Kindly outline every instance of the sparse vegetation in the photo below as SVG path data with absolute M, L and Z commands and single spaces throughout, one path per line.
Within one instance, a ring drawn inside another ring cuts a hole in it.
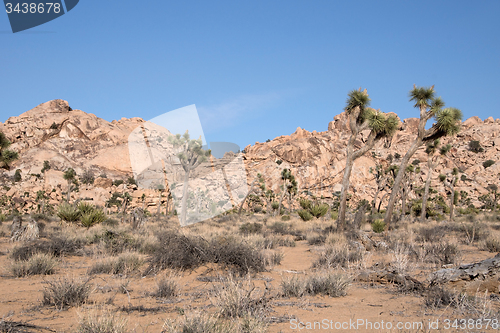
M 16 261 L 12 264 L 11 269 L 12 272 L 15 277 L 22 277 L 34 275 L 47 275 L 54 274 L 57 263 L 56 259 L 52 255 L 41 253 L 32 255 L 29 259 L 21 261 Z
M 92 285 L 90 284 L 90 280 L 78 280 L 68 277 L 47 281 L 48 286 L 43 291 L 43 298 L 42 305 L 54 306 L 59 309 L 71 306 L 78 306 L 86 303 L 92 290 Z

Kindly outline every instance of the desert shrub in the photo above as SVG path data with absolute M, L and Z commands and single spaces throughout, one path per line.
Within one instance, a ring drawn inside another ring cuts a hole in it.
M 349 249 L 349 246 L 326 246 L 324 250 L 320 252 L 319 258 L 313 262 L 312 268 L 330 268 L 341 267 L 348 268 L 349 265 L 353 263 L 357 263 L 362 260 L 363 256 L 363 252 L 358 248 Z
M 210 262 L 219 264 L 236 272 L 243 275 L 249 272 L 261 272 L 265 270 L 265 259 L 260 251 L 256 248 L 248 244 L 242 243 L 231 237 L 220 237 L 207 241 L 200 237 L 189 236 L 181 235 L 172 231 L 167 231 L 158 236 L 159 243 L 157 247 L 149 261 L 149 265 L 145 272 L 147 274 L 168 268 L 181 269 L 183 270 L 196 268 L 203 264 Z
M 475 140 L 470 140 L 468 146 L 470 151 L 477 153 L 482 152 L 485 150 L 483 149 L 485 148 L 481 147 L 480 142 Z
M 489 237 L 491 238 L 486 239 L 484 243 L 484 249 L 490 252 L 500 252 L 500 240 L 497 238 Z
M 491 166 L 496 162 L 492 160 L 488 160 L 484 162 L 483 163 L 483 167 L 486 168 L 490 167 Z
M 252 223 L 248 222 L 240 226 L 239 231 L 243 234 L 250 234 L 261 233 L 263 227 L 261 223 L 257 223 L 257 222 Z
M 14 248 L 11 254 L 11 256 L 14 260 L 19 261 L 27 260 L 34 255 L 38 253 L 42 253 L 56 257 L 67 255 L 74 255 L 85 246 L 85 240 L 78 238 L 69 238 L 62 236 L 50 236 L 50 240 L 36 240 Z
M 59 309 L 62 309 L 69 306 L 78 306 L 86 303 L 90 295 L 92 287 L 88 279 L 79 281 L 65 277 L 67 278 L 56 279 L 51 281 L 47 281 L 48 286 L 43 289 L 43 299 L 42 304 L 45 305 L 54 306 Z
M 386 226 L 383 220 L 381 219 L 376 219 L 372 224 L 372 230 L 377 233 L 380 233 L 384 231 Z
M 267 250 L 262 252 L 261 252 L 263 256 L 264 260 L 264 265 L 267 266 L 275 266 L 280 265 L 282 260 L 283 260 L 284 255 L 283 253 L 278 251 Z
M 433 308 L 437 308 L 456 305 L 456 295 L 452 292 L 442 287 L 438 286 L 433 286 L 425 293 L 424 298 L 425 306 Z
M 439 265 L 454 264 L 458 263 L 460 259 L 460 252 L 457 245 L 446 242 L 442 243 L 427 244 L 425 247 L 427 261 L 435 263 Z
M 244 275 L 250 272 L 261 272 L 266 270 L 265 263 L 265 259 L 261 251 L 247 244 L 240 242 L 233 238 L 227 238 L 223 237 L 214 239 L 210 242 L 209 251 L 209 261 L 220 264 L 224 267 L 229 268 L 239 274 Z
M 83 173 L 84 174 L 80 177 L 80 181 L 84 184 L 93 184 L 95 180 L 94 174 L 90 171 L 88 170 Z
M 238 281 L 230 275 L 227 280 L 223 281 L 215 287 L 213 304 L 217 307 L 219 315 L 228 318 L 235 318 L 248 316 L 261 317 L 268 311 L 271 298 L 265 293 L 258 293 L 258 292 L 250 279 L 243 281 Z
M 111 227 L 115 227 L 119 225 L 119 220 L 112 218 L 107 218 L 106 220 L 102 222 L 103 225 Z
M 81 224 L 88 229 L 92 226 L 103 222 L 107 220 L 106 214 L 100 209 L 98 209 L 94 207 L 95 208 L 91 211 L 87 213 L 82 213 L 80 220 Z
M 181 269 L 183 270 L 196 268 L 208 261 L 209 253 L 208 246 L 208 242 L 201 238 L 197 237 L 190 237 L 171 231 L 166 231 L 158 235 L 158 246 L 149 261 L 149 265 L 146 271 L 147 274 L 156 272 L 168 268 Z
M 0 213 L 0 223 L 1 223 L 5 222 L 6 218 L 6 216 L 2 213 Z
M 280 285 L 281 287 L 281 295 L 284 297 L 301 297 L 306 294 L 306 287 L 307 283 L 305 279 L 300 278 L 295 275 L 283 278 Z
M 306 287 L 308 294 L 313 296 L 318 294 L 332 297 L 336 297 L 345 296 L 348 287 L 351 281 L 348 277 L 343 274 L 325 273 L 327 274 L 322 274 L 314 275 L 309 278 L 307 282 Z
M 224 321 L 218 318 L 218 316 L 211 316 L 205 313 L 201 314 L 190 314 L 182 317 L 175 322 L 168 320 L 165 323 L 163 333 L 213 333 L 243 333 L 243 331 L 237 331 L 235 325 L 231 322 Z M 254 332 L 257 333 L 258 331 L 244 331 L 248 333 Z
M 133 185 L 137 185 L 136 180 L 132 177 L 128 177 L 127 182 L 127 184 Z
M 14 177 L 14 181 L 17 182 L 21 181 L 22 180 L 21 171 L 22 170 L 18 169 L 15 172 Z
M 102 242 L 107 253 L 111 255 L 115 255 L 127 251 L 132 251 L 136 250 L 140 248 L 140 244 L 132 237 L 125 232 L 118 232 L 110 230 L 105 230 L 104 232 L 99 234 L 95 234 L 93 238 L 90 241 L 91 244 Z
M 281 220 L 284 221 L 289 221 L 291 219 L 289 215 L 283 215 L 282 217 L 281 215 Z
M 313 217 L 313 216 L 308 210 L 302 209 L 304 210 L 300 210 L 297 212 L 299 216 L 300 216 L 303 221 L 308 221 L 312 219 Z
M 320 245 L 324 244 L 327 236 L 323 234 L 315 233 L 317 232 L 311 232 L 313 233 L 309 233 L 306 235 L 306 239 L 309 245 Z
M 89 270 L 89 274 L 129 274 L 137 270 L 141 266 L 143 262 L 137 254 L 133 253 L 123 253 L 116 257 L 106 258 L 93 264 L 93 265 Z
M 117 180 L 115 180 L 111 183 L 115 186 L 119 186 L 123 184 L 124 182 L 123 180 L 119 179 Z
M 276 222 L 274 223 L 268 227 L 272 232 L 279 234 L 285 235 L 289 233 L 289 231 L 291 228 L 290 224 L 288 224 L 281 222 Z
M 97 314 L 96 312 L 87 314 L 80 319 L 79 324 L 76 330 L 76 333 L 125 333 L 129 331 L 126 328 L 126 320 L 120 318 L 108 312 L 105 312 Z
M 153 295 L 156 297 L 163 298 L 171 298 L 176 296 L 179 292 L 179 287 L 176 281 L 168 277 L 164 277 L 159 281 L 157 283 L 157 287 L 156 291 Z
M 279 203 L 275 201 L 273 203 L 272 201 L 271 207 L 273 210 L 277 210 L 279 207 Z
M 309 295 L 314 296 L 319 294 L 335 297 L 345 296 L 348 287 L 352 279 L 343 274 L 335 273 L 319 273 L 321 274 L 316 274 L 303 279 L 296 276 L 286 278 L 282 280 L 281 284 L 282 296 L 287 297 L 301 297 L 305 295 Z
M 67 203 L 62 203 L 58 208 L 57 215 L 61 220 L 69 222 L 75 222 L 79 220 L 81 215 L 81 212 L 75 207 L 74 206 Z
M 57 265 L 57 260 L 51 255 L 46 254 L 42 253 L 39 253 L 32 256 L 27 260 L 14 262 L 11 267 L 11 271 L 15 277 L 21 277 L 35 275 L 49 275 L 55 273 L 55 269 Z

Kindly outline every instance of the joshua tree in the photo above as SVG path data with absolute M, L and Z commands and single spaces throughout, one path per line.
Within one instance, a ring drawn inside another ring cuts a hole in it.
M 487 187 L 487 188 L 491 193 L 492 191 L 493 197 L 493 204 L 492 211 L 495 212 L 496 210 L 497 202 L 499 194 L 498 191 L 498 186 L 495 184 L 489 184 Z
M 282 202 L 284 197 L 287 192 L 288 194 L 289 186 L 294 186 L 291 184 L 295 184 L 295 188 L 297 186 L 296 184 L 295 177 L 291 174 L 291 170 L 286 168 L 282 170 L 281 177 L 283 180 L 282 192 L 280 197 L 278 209 L 278 215 L 282 214 L 281 213 Z
M 434 86 L 429 88 L 421 87 L 416 87 L 414 84 L 414 88 L 409 93 L 410 100 L 415 102 L 414 106 L 420 109 L 420 120 L 418 126 L 417 136 L 401 161 L 398 173 L 394 182 L 392 192 L 388 204 L 384 220 L 387 230 L 391 221 L 395 203 L 405 172 L 407 166 L 411 158 L 420 146 L 427 142 L 432 141 L 441 137 L 454 135 L 459 132 L 460 128 L 459 122 L 462 118 L 462 113 L 459 109 L 453 108 L 447 108 L 443 109 L 445 103 L 438 97 L 437 99 L 435 96 Z M 434 116 L 436 121 L 429 130 L 425 128 L 428 120 Z
M 395 116 L 388 116 L 380 111 L 368 108 L 370 101 L 366 89 L 362 92 L 361 89 L 349 92 L 347 102 L 346 111 L 348 116 L 351 135 L 347 144 L 346 153 L 346 165 L 343 177 L 338 220 L 338 231 L 342 230 L 345 225 L 345 220 L 347 197 L 349 186 L 350 177 L 354 161 L 374 147 L 375 143 L 384 138 L 391 137 L 397 129 L 398 121 Z M 360 132 L 369 129 L 370 133 L 366 141 L 362 147 L 354 151 L 354 144 Z
M 18 159 L 18 153 L 10 150 L 8 150 L 8 148 L 11 144 L 11 143 L 6 137 L 3 132 L 0 132 L 0 168 L 4 168 L 8 170 L 10 167 L 10 163 L 17 159 Z
M 238 215 L 241 215 L 243 207 L 246 201 L 252 193 L 256 192 L 256 194 L 260 190 L 265 190 L 265 186 L 263 177 L 259 172 L 250 185 L 250 188 L 240 205 L 240 207 L 238 211 Z
M 424 190 L 424 194 L 422 199 L 422 203 L 421 222 L 425 221 L 426 218 L 427 200 L 428 202 L 430 184 L 431 182 L 431 177 L 433 169 L 438 165 L 438 155 L 434 159 L 433 157 L 440 143 L 439 139 L 435 139 L 434 141 L 427 144 L 426 151 L 427 156 L 428 154 L 428 159 L 427 163 L 428 167 L 428 172 Z M 450 149 L 451 149 L 451 145 L 447 144 L 449 145 L 439 147 L 440 156 L 445 156 Z
M 142 209 L 144 212 L 145 208 L 145 202 L 146 196 L 144 192 L 141 197 L 142 205 Z
M 68 204 L 70 201 L 70 196 L 72 188 L 72 184 L 75 179 L 76 173 L 74 169 L 72 168 L 70 168 L 64 172 L 63 177 L 68 182 L 67 199 Z
M 180 221 L 181 225 L 186 225 L 188 190 L 188 185 L 190 172 L 207 160 L 207 158 L 212 154 L 210 150 L 203 150 L 201 137 L 196 140 L 191 140 L 187 130 L 182 136 L 179 134 L 169 137 L 169 142 L 177 149 L 179 149 L 177 156 L 185 172 L 183 188 L 182 207 Z
M 450 223 L 453 219 L 454 215 L 455 193 L 455 192 L 454 188 L 459 178 L 458 175 L 458 168 L 454 168 L 450 175 L 440 175 L 439 177 L 440 181 L 442 181 L 445 186 L 449 188 L 451 192 L 450 205 Z

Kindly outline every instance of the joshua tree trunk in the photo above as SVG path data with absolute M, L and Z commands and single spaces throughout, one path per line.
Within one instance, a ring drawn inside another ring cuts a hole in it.
M 383 188 L 385 188 L 387 178 L 385 178 L 378 184 L 377 188 L 372 204 L 371 213 L 374 214 L 376 207 L 376 202 L 380 193 Z
M 181 205 L 182 205 L 181 216 L 181 225 L 184 226 L 186 225 L 187 207 L 188 186 L 189 178 L 189 170 L 187 170 L 185 174 L 184 180 L 183 195 Z
M 162 193 L 163 192 L 159 191 L 159 197 L 157 211 L 157 212 L 158 217 L 161 213 L 161 201 Z
M 170 199 L 170 195 L 167 195 L 167 198 L 165 212 L 165 216 L 168 216 L 169 212 Z
M 426 218 L 426 212 L 427 202 L 429 194 L 429 191 L 431 180 L 432 171 L 434 166 L 433 166 L 430 158 L 429 156 L 428 165 L 428 173 L 425 185 L 424 194 L 422 201 L 421 221 L 424 222 Z
M 338 221 L 339 222 L 337 227 L 339 231 L 343 230 L 345 226 L 345 220 L 347 201 L 347 195 L 349 187 L 350 181 L 350 177 L 354 161 L 353 162 L 352 156 L 352 152 L 350 155 L 348 152 L 348 157 L 346 161 L 346 167 L 344 171 L 344 174 L 342 182 L 342 188 L 340 197 L 340 201 Z M 352 151 L 352 146 L 351 149 Z
M 72 181 L 68 180 L 68 184 L 67 197 L 67 201 L 69 204 L 70 200 L 71 193 L 72 187 L 71 182 Z
M 282 203 L 284 196 L 286 192 L 286 180 L 285 178 L 283 185 L 283 189 L 282 193 L 280 197 L 279 204 L 277 212 L 278 216 L 281 215 L 281 211 Z
M 450 211 L 450 222 L 452 222 L 454 217 L 454 200 L 455 194 L 454 185 L 457 179 L 456 177 L 450 182 L 446 181 L 445 180 L 444 185 L 449 188 L 451 192 Z
M 241 215 L 243 207 L 248 197 L 253 191 L 255 184 L 258 179 L 259 178 L 255 178 L 252 182 L 250 188 L 240 205 L 240 207 L 238 211 L 238 215 Z
M 378 207 L 377 212 L 380 212 L 382 203 L 385 198 L 388 194 L 389 193 L 385 193 L 380 200 Z
M 406 171 L 406 167 L 407 167 L 410 159 L 416 151 L 422 144 L 422 140 L 420 137 L 415 140 L 410 148 L 405 155 L 402 160 L 396 177 L 392 187 L 392 191 L 389 200 L 384 221 L 387 229 L 388 229 L 391 221 L 394 207 L 396 200 L 398 194 Z M 425 130 L 425 123 L 421 122 L 424 132 Z M 418 125 L 421 126 L 421 124 Z

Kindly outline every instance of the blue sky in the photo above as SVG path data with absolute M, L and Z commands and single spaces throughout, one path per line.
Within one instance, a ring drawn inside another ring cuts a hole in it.
M 297 127 L 324 132 L 334 116 L 342 112 L 348 91 L 360 87 L 367 88 L 374 107 L 386 112 L 396 112 L 401 118 L 416 117 L 417 112 L 408 101 L 408 92 L 414 84 L 428 86 L 433 84 L 448 106 L 460 108 L 466 118 L 473 116 L 500 118 L 500 111 L 493 98 L 500 90 L 500 1 L 256 1 L 100 1 L 82 0 L 72 11 L 55 20 L 24 32 L 12 34 L 6 14 L 0 14 L 0 122 L 49 100 L 59 98 L 68 100 L 71 106 L 109 120 L 138 116 L 148 120 L 168 111 L 196 104 L 207 141 L 229 141 L 244 146 L 294 132 Z

